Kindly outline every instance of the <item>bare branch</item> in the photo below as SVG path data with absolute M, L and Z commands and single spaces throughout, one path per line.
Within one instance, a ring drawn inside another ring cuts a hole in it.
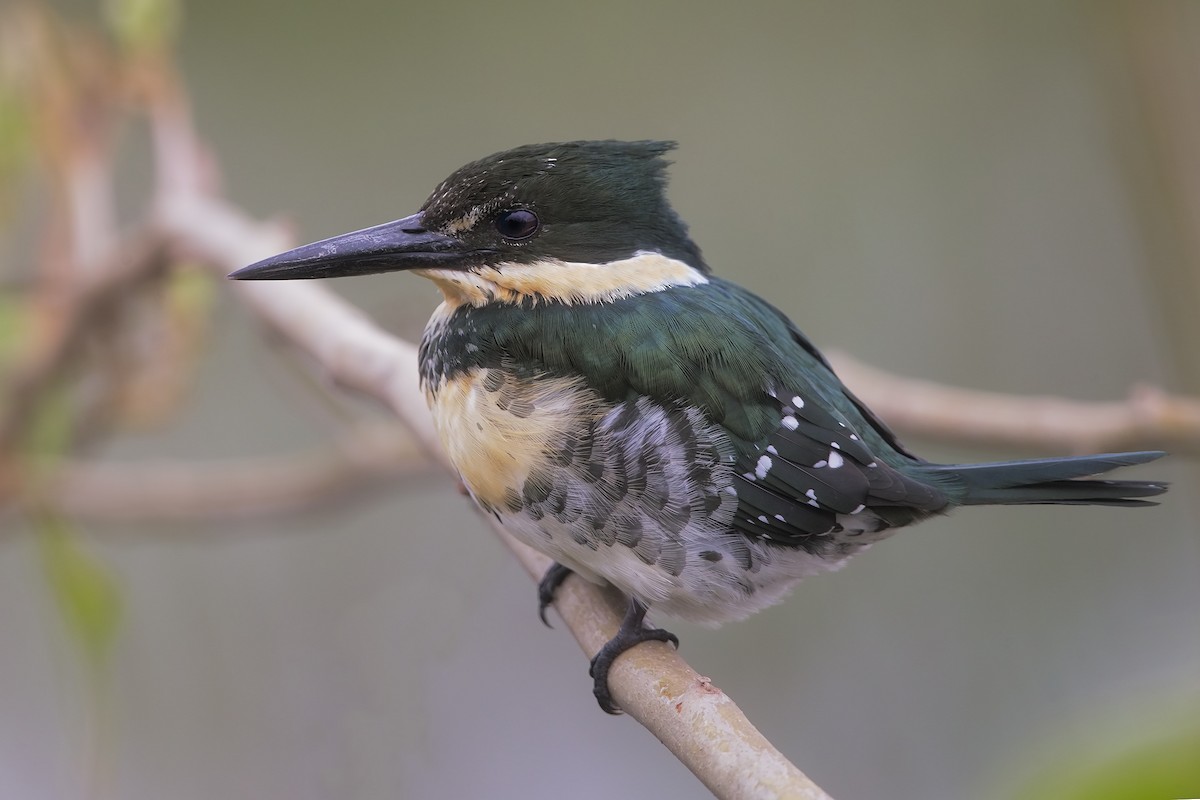
M 965 389 L 891 374 L 867 365 L 841 352 L 829 356 L 842 380 L 889 423 L 908 433 L 956 442 L 1084 453 L 1141 449 L 1168 448 L 1176 454 L 1200 455 L 1200 400 L 1170 395 L 1150 386 L 1135 387 L 1126 402 L 1083 402 L 1051 397 L 1028 397 Z
M 394 488 L 398 480 L 433 474 L 433 462 L 420 450 L 406 430 L 395 424 L 374 424 L 353 430 L 329 447 L 281 457 L 208 462 L 157 461 L 122 464 L 72 461 L 62 464 L 51 478 L 27 491 L 36 500 L 41 498 L 72 516 L 113 522 L 179 521 L 238 518 L 292 512 L 327 504 L 332 500 L 348 500 L 373 489 Z
M 160 273 L 167 266 L 165 238 L 157 232 L 146 231 L 127 237 L 91 274 L 95 277 L 81 281 L 67 297 L 59 297 L 57 307 L 43 309 L 36 337 L 22 354 L 23 360 L 16 366 L 5 390 L 0 416 L 0 454 L 11 453 L 21 431 L 25 429 L 40 397 L 50 383 L 61 374 L 77 351 L 81 341 L 111 309 L 127 295 L 133 286 Z
M 613 666 L 608 680 L 618 705 L 650 731 L 718 797 L 750 800 L 762 797 L 828 799 L 828 795 L 784 756 L 749 721 L 738 706 L 708 678 L 697 674 L 669 644 L 647 641 L 622 655 Z M 616 633 L 626 604 L 615 589 L 603 589 L 576 579 L 563 583 L 555 594 L 555 608 L 565 620 L 584 652 L 591 658 Z M 535 581 L 541 577 L 552 563 L 550 559 L 511 538 L 499 525 L 492 525 Z

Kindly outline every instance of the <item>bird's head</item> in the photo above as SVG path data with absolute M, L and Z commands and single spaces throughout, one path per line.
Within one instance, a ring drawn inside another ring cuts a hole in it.
M 672 286 L 705 283 L 708 270 L 698 249 L 666 199 L 666 154 L 675 143 L 658 141 L 621 142 L 609 140 L 527 145 L 495 154 L 463 166 L 441 183 L 414 215 L 310 244 L 252 264 L 232 274 L 232 278 L 261 280 L 319 278 L 409 270 L 434 280 L 450 302 L 480 305 L 492 302 L 603 302 Z

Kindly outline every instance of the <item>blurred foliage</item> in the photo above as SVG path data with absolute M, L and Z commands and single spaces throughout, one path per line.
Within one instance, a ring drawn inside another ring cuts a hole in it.
M 118 423 L 125 428 L 147 429 L 169 423 L 186 400 L 208 334 L 217 296 L 216 279 L 203 269 L 177 265 L 166 275 L 161 287 L 145 287 L 139 309 L 128 312 L 136 319 L 126 325 L 126 342 L 122 350 L 135 356 L 117 388 Z
M 121 619 L 120 591 L 108 568 L 82 547 L 73 525 L 51 509 L 40 507 L 30 511 L 31 524 L 38 535 L 41 556 L 49 587 L 60 611 L 68 636 L 78 647 L 89 673 L 94 678 L 102 674 Z M 43 396 L 23 444 L 28 468 L 35 476 L 49 473 L 70 449 L 75 435 L 75 415 L 69 386 L 60 381 Z
M 6 32 L 7 28 L 0 25 L 0 224 L 10 216 L 16 197 L 18 180 L 26 168 L 33 152 L 32 141 L 32 123 L 29 99 L 21 84 L 21 75 L 24 59 L 23 48 L 15 35 Z
M 106 565 L 85 549 L 72 525 L 60 515 L 44 511 L 33 514 L 34 526 L 38 533 L 39 546 L 48 585 L 60 611 L 69 637 L 79 649 L 90 674 L 95 678 L 103 674 L 122 619 L 121 592 L 115 579 Z
M 179 0 L 105 0 L 103 7 L 105 22 L 121 47 L 134 51 L 160 50 L 173 45 L 179 30 L 182 9 Z
M 4 371 L 10 368 L 14 357 L 18 352 L 22 342 L 29 314 L 28 308 L 15 293 L 0 290 L 0 377 Z
M 37 471 L 46 471 L 53 469 L 70 448 L 75 428 L 72 393 L 67 382 L 61 380 L 42 394 L 31 424 L 26 431 L 23 442 L 24 461 Z
M 1037 777 L 1030 787 L 1016 794 L 1022 800 L 1146 800 L 1150 798 L 1200 798 L 1200 705 L 1193 700 L 1181 706 L 1191 711 L 1180 721 L 1175 718 L 1155 720 L 1139 728 L 1143 735 L 1130 742 L 1128 735 L 1130 720 L 1124 717 L 1118 720 L 1121 728 L 1113 733 L 1122 737 L 1124 744 L 1116 748 L 1110 747 L 1105 755 L 1087 754 L 1061 758 L 1054 768 Z
M 20 92 L 7 80 L 4 71 L 0 69 L 0 221 L 10 216 L 11 206 L 14 201 L 17 181 L 25 169 L 31 154 L 31 127 L 28 105 Z

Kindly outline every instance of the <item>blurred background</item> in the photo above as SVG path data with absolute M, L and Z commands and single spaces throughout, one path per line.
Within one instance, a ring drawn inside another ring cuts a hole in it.
M 287 217 L 303 242 L 410 214 L 452 168 L 517 143 L 585 138 L 677 138 L 671 196 L 716 271 L 772 299 L 818 343 L 904 375 L 998 391 L 1120 401 L 1139 383 L 1193 396 L 1200 388 L 1200 4 L 1005 0 L 885 2 L 442 3 L 113 0 L 0 6 L 0 362 L 10 379 L 55 312 L 30 306 L 36 288 L 83 280 L 64 266 L 88 225 L 62 210 L 96 187 L 66 175 L 65 164 L 107 163 L 117 197 L 108 215 L 127 230 L 142 220 L 156 180 L 146 124 L 119 116 L 167 75 L 184 86 L 225 196 L 257 218 Z M 243 513 L 218 501 L 183 514 L 139 512 L 16 491 L 15 457 L 101 469 L 206 468 L 254 487 L 254 476 L 387 415 L 334 393 L 256 324 L 222 281 L 183 267 L 140 301 L 123 351 L 141 387 L 80 422 L 104 382 L 95 366 L 61 377 L 9 443 L 0 511 L 0 796 L 8 798 L 699 797 L 704 788 L 637 724 L 596 710 L 584 659 L 567 633 L 538 623 L 533 585 L 444 476 L 364 477 L 364 491 L 286 513 Z M 1162 506 L 1141 511 L 1083 508 L 973 509 L 905 531 L 835 574 L 807 580 L 787 603 L 717 632 L 675 624 L 687 661 L 730 694 L 779 749 L 836 798 L 1200 797 L 1200 561 L 1194 464 L 1180 455 L 1135 474 L 1174 483 Z M 333 285 L 396 334 L 415 339 L 437 299 L 431 284 L 392 274 Z M 920 440 L 908 443 L 934 461 L 1029 455 Z M 122 58 L 135 65 L 136 98 L 106 85 Z

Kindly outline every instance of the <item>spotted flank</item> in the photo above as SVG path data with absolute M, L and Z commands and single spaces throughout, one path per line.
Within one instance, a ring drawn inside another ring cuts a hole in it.
M 749 538 L 734 532 L 733 524 L 742 502 L 733 480 L 734 449 L 726 433 L 695 410 L 676 404 L 658 404 L 643 396 L 616 403 L 606 401 L 577 380 L 524 376 L 501 367 L 465 371 L 426 388 L 436 425 L 450 457 L 472 497 L 519 538 L 585 575 L 605 580 L 651 599 L 674 616 L 712 622 L 712 602 L 737 600 L 739 608 L 761 588 L 764 602 L 790 582 L 773 576 L 798 570 L 787 563 L 805 555 L 781 548 L 761 537 Z M 762 524 L 784 524 L 784 520 L 763 518 Z M 814 562 L 812 569 L 827 569 L 832 565 Z

